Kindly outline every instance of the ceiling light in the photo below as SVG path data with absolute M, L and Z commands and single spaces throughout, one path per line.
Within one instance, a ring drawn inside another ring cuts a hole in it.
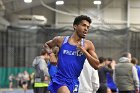
M 56 5 L 63 5 L 64 3 L 64 1 L 56 1 Z
M 101 1 L 97 0 L 96 0 L 92 3 L 100 5 L 101 3 Z
M 25 3 L 31 3 L 33 1 L 31 0 L 24 0 Z

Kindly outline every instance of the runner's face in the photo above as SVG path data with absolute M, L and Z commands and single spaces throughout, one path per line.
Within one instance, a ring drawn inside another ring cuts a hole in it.
M 77 25 L 74 25 L 75 30 L 77 34 L 80 38 L 85 38 L 88 32 L 90 24 L 88 21 L 84 20 L 82 21 L 81 22 L 81 23 Z

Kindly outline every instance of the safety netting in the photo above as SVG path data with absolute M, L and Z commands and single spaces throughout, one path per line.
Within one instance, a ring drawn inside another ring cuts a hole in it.
M 34 72 L 33 71 L 32 64 L 33 59 L 38 55 L 43 44 L 47 41 L 51 39 L 56 36 L 64 36 L 71 35 L 73 32 L 72 27 L 52 28 L 39 27 L 37 28 L 21 28 L 7 27 L 9 28 L 5 31 L 0 31 L 0 79 L 0 87 L 8 87 L 9 81 L 8 82 L 8 77 L 11 73 L 15 75 L 19 74 L 18 73 L 23 71 L 26 70 L 30 73 Z M 117 61 L 123 52 L 129 51 L 132 55 L 133 56 L 140 60 L 140 42 L 139 44 L 140 38 L 140 32 L 138 32 L 134 31 L 129 28 L 119 29 L 113 29 L 105 30 L 97 28 L 91 28 L 86 38 L 92 41 L 95 46 L 96 52 L 99 57 L 101 56 L 106 57 L 111 57 Z

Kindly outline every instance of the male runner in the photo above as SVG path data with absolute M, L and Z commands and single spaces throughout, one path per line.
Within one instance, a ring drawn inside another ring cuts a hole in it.
M 86 40 L 85 38 L 88 32 L 91 22 L 91 21 L 90 17 L 83 15 L 79 15 L 81 16 L 77 16 L 74 21 L 73 24 L 74 31 L 72 35 L 70 36 L 62 37 L 64 36 L 57 36 L 55 37 L 51 40 L 45 43 L 44 47 L 50 48 L 51 49 L 56 46 L 59 47 L 58 58 L 58 62 L 55 57 L 53 53 L 50 54 L 50 60 L 53 64 L 57 61 L 58 68 L 58 72 L 55 75 L 50 84 L 49 89 L 51 92 L 52 93 L 78 93 L 79 83 L 78 78 L 81 72 L 84 63 L 86 58 L 91 66 L 96 69 L 98 69 L 99 62 L 97 56 L 95 52 L 95 48 L 93 44 L 90 40 Z

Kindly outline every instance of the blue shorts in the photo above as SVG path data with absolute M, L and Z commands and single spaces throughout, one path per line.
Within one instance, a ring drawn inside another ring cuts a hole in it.
M 71 80 L 65 79 L 61 80 L 63 79 L 59 80 L 53 79 L 50 83 L 49 88 L 48 86 L 48 90 L 52 93 L 57 93 L 58 89 L 63 86 L 67 86 L 70 91 L 70 93 L 78 93 L 79 85 L 79 81 L 75 79 L 69 79 Z

